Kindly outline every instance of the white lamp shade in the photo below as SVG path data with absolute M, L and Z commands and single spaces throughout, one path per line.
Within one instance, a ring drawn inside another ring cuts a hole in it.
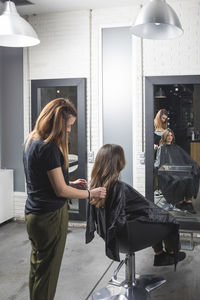
M 144 5 L 134 23 L 131 28 L 131 32 L 135 35 L 147 39 L 154 39 L 159 40 L 172 39 L 181 35 L 183 31 L 181 24 L 178 17 L 173 9 L 163 0 L 151 0 L 145 5 Z
M 3 13 L 0 17 L 0 46 L 11 47 L 27 47 L 36 45 L 40 43 L 40 41 L 36 33 L 30 24 L 18 14 L 14 3 L 10 1 L 6 1 L 4 4 L 4 8 Z

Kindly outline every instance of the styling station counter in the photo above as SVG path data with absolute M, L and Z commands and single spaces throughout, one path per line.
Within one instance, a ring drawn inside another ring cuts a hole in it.
M 13 170 L 7 169 L 0 169 L 0 224 L 14 217 L 14 206 L 13 187 Z
M 190 154 L 193 160 L 195 160 L 198 164 L 199 166 L 200 164 L 200 140 L 195 140 L 191 142 L 190 145 Z

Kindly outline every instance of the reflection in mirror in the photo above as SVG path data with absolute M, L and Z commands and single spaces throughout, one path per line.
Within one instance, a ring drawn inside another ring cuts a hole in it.
M 169 211 L 177 217 L 190 218 L 196 218 L 200 216 L 200 195 L 199 190 L 200 168 L 199 169 L 200 161 L 200 84 L 175 84 L 173 85 L 154 85 L 154 201 L 159 206 Z

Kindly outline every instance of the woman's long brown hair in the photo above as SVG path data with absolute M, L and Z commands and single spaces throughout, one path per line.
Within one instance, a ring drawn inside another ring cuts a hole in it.
M 47 143 L 52 141 L 57 145 L 63 154 L 66 168 L 68 165 L 68 141 L 67 126 L 67 122 L 72 116 L 77 118 L 77 112 L 75 107 L 68 99 L 62 98 L 58 98 L 49 102 L 42 110 L 36 121 L 35 127 L 31 133 L 30 133 L 26 142 L 25 148 L 25 152 L 31 140 L 38 139 L 43 139 Z
M 175 142 L 175 137 L 174 132 L 170 129 L 169 128 L 165 130 L 162 135 L 159 145 L 165 145 L 167 142 L 167 136 L 170 134 L 168 133 L 172 133 L 173 139 L 171 144 L 174 144 Z
M 155 129 L 161 128 L 166 129 L 167 129 L 167 118 L 164 124 L 161 120 L 161 117 L 164 115 L 168 116 L 168 113 L 166 109 L 160 109 L 157 113 L 154 119 L 154 125 Z
M 125 158 L 123 149 L 121 146 L 113 144 L 105 144 L 105 145 L 101 147 L 97 154 L 91 175 L 90 188 L 105 187 L 107 191 L 107 195 L 108 195 L 110 190 L 118 179 L 120 174 L 120 172 L 125 166 Z M 91 199 L 90 203 L 95 205 L 97 207 L 104 207 L 105 201 L 105 199 Z

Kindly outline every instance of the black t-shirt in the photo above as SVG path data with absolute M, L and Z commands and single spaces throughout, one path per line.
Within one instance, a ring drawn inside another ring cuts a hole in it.
M 154 144 L 158 145 L 158 147 L 161 139 L 161 135 L 156 135 L 158 134 L 154 133 Z
M 64 158 L 62 153 L 58 147 L 54 142 L 45 143 L 41 138 L 36 140 L 32 140 L 23 154 L 24 171 L 25 171 L 27 187 L 27 192 L 28 196 L 26 201 L 25 210 L 26 214 L 30 213 L 37 214 L 47 213 L 53 211 L 62 207 L 66 201 L 66 198 L 61 198 L 57 197 L 52 187 L 46 172 L 61 166 L 65 180 L 66 184 L 69 184 L 68 169 L 64 168 Z

